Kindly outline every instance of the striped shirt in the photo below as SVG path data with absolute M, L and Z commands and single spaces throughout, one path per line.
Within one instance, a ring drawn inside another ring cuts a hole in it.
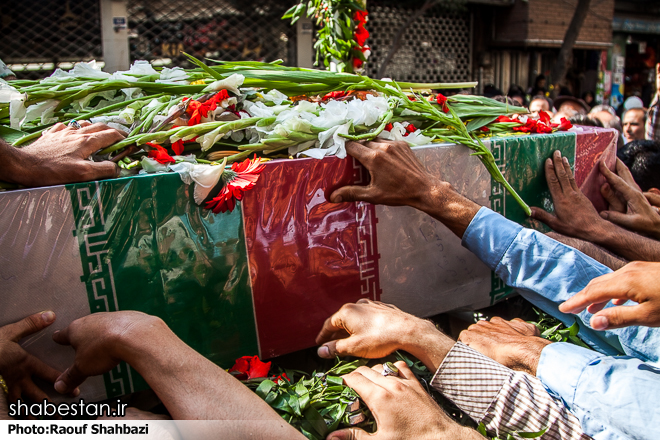
M 646 124 L 646 139 L 656 141 L 660 141 L 660 100 L 657 94 L 656 95 L 648 110 Z
M 544 440 L 586 440 L 591 438 L 583 432 L 579 421 L 564 405 L 561 400 L 553 398 L 548 392 L 539 379 L 528 374 L 509 369 L 458 341 L 449 352 L 430 383 L 435 388 L 478 423 L 483 423 L 488 431 L 497 435 L 510 434 L 517 438 L 521 438 L 515 433 L 533 433 L 547 429 L 546 433 L 540 438 Z

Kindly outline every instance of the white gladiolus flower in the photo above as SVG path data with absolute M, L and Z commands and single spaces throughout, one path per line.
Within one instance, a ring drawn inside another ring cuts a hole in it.
M 235 73 L 225 79 L 216 81 L 208 85 L 203 91 L 204 93 L 215 91 L 228 90 L 237 95 L 240 95 L 240 91 L 239 88 L 243 83 L 245 79 L 243 75 Z
M 318 159 L 321 159 L 326 156 L 335 155 L 342 159 L 346 157 L 345 143 L 346 139 L 338 135 L 341 134 L 348 134 L 350 123 L 345 124 L 333 127 L 319 134 L 318 148 L 311 148 L 301 152 L 298 154 Z
M 179 163 L 173 164 L 169 166 L 169 169 L 175 172 L 177 172 L 184 183 L 190 185 L 193 181 L 189 173 L 194 169 L 195 164 L 190 162 L 185 161 Z
M 220 179 L 224 170 L 224 166 L 214 166 L 206 164 L 197 164 L 193 168 L 189 173 L 192 180 L 196 183 L 194 191 L 194 199 L 197 204 L 201 204 L 215 186 L 216 186 Z
M 410 133 L 409 135 L 404 138 L 404 141 L 408 143 L 410 147 L 411 146 L 415 146 L 428 145 L 433 141 L 433 137 L 427 137 L 421 134 L 423 132 L 419 129 L 414 132 Z
M 168 172 L 168 165 L 161 164 L 154 159 L 144 156 L 141 161 L 142 169 L 146 173 L 153 173 Z
M 298 102 L 296 106 L 293 107 L 295 110 L 301 113 L 303 112 L 316 113 L 319 109 L 319 107 L 317 103 L 315 103 L 308 101 L 303 100 Z
M 19 130 L 22 122 L 25 116 L 27 110 L 24 104 L 25 102 L 26 96 L 21 94 L 16 94 L 11 97 L 10 102 L 10 126 L 14 129 Z
M 59 103 L 59 101 L 51 99 L 29 106 L 25 112 L 25 116 L 20 123 L 20 125 L 26 122 L 31 121 L 37 118 L 40 118 L 42 124 L 49 124 L 53 122 L 57 122 L 57 118 L 53 117 L 55 109 Z
M 184 69 L 177 67 L 171 68 L 163 67 L 160 74 L 160 79 L 156 80 L 155 83 L 174 84 L 178 84 L 183 85 L 188 84 L 188 76 Z
M 282 103 L 283 102 L 288 100 L 288 96 L 284 94 L 275 89 L 271 89 L 268 93 L 262 95 L 264 100 L 267 102 L 272 102 L 276 104 L 277 105 L 281 105 Z

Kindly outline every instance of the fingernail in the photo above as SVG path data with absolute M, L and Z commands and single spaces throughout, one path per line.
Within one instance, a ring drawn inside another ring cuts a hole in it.
M 41 314 L 41 317 L 44 322 L 44 323 L 48 324 L 52 323 L 55 319 L 55 315 L 54 312 L 50 311 L 47 311 Z
M 568 164 L 568 160 L 567 157 L 563 157 L 563 162 L 566 164 Z
M 609 324 L 609 322 L 607 318 L 603 316 L 593 316 L 591 320 L 591 325 L 593 329 L 598 330 L 603 330 L 607 328 Z
M 54 387 L 55 389 L 58 393 L 63 394 L 66 392 L 66 386 L 64 382 L 60 380 L 56 382 L 55 381 Z
M 80 394 L 81 393 L 79 388 L 77 388 L 72 392 L 74 393 L 72 393 L 74 397 L 78 397 Z
M 325 346 L 320 346 L 317 351 L 318 356 L 322 358 L 328 358 L 332 357 L 330 355 L 329 349 L 328 347 L 324 345 Z

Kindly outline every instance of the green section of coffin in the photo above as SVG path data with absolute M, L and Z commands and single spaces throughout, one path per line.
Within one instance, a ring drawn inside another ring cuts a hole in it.
M 554 212 L 551 197 L 546 181 L 544 167 L 545 160 L 551 156 L 555 150 L 561 151 L 562 155 L 568 158 L 570 165 L 574 167 L 576 152 L 576 142 L 577 138 L 575 133 L 559 132 L 550 135 L 541 135 L 499 138 L 491 140 L 491 151 L 498 166 L 509 183 L 529 206 L 541 207 L 550 212 Z M 503 186 L 491 179 L 491 192 L 490 201 L 491 209 L 524 226 L 546 232 L 550 230 L 544 224 L 529 218 L 510 194 L 506 193 Z M 493 272 L 491 278 L 491 305 L 514 292 L 512 288 L 505 285 Z
M 183 183 L 177 173 L 154 176 L 142 176 L 67 186 L 71 196 L 83 271 L 82 282 L 86 285 L 91 313 L 121 310 L 136 310 L 161 317 L 184 342 L 218 365 L 227 368 L 240 356 L 257 353 L 258 347 L 247 263 L 246 249 L 240 208 L 231 213 L 216 215 L 195 205 L 189 186 Z M 122 364 L 104 376 L 108 398 L 148 388 L 143 379 L 126 365 Z

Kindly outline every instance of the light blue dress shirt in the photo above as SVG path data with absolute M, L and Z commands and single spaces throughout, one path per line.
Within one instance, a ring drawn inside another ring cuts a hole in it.
M 481 208 L 468 227 L 463 237 L 463 246 L 471 251 L 493 270 L 506 284 L 515 288 L 526 299 L 569 326 L 577 320 L 580 328 L 579 336 L 599 353 L 566 343 L 553 343 L 543 349 L 536 374 L 552 394 L 562 398 L 570 410 L 579 418 L 585 433 L 596 439 L 641 439 L 660 438 L 660 369 L 656 368 L 660 358 L 660 329 L 636 326 L 606 331 L 595 331 L 588 325 L 592 315 L 586 310 L 576 316 L 559 313 L 558 306 L 584 288 L 591 279 L 611 272 L 611 270 L 575 249 L 558 242 L 537 231 L 525 228 L 486 208 Z

